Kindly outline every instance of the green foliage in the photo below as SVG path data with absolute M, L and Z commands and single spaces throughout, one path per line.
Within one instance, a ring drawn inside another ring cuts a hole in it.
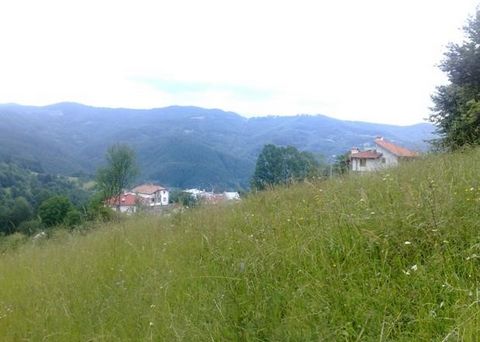
M 258 157 L 254 174 L 251 183 L 252 188 L 262 190 L 268 187 L 281 184 L 288 184 L 296 181 L 300 181 L 318 174 L 318 163 L 312 154 L 307 152 L 300 152 L 295 148 L 291 146 L 285 147 L 279 147 L 269 144 L 264 146 L 263 150 Z
M 83 341 L 90 340 L 211 341 L 477 341 L 480 334 L 479 286 L 480 282 L 480 186 L 478 176 L 480 149 L 460 153 L 432 156 L 377 173 L 336 177 L 324 182 L 297 184 L 251 195 L 235 205 L 203 208 L 163 217 L 135 217 L 119 223 L 105 223 L 87 234 L 75 231 L 41 243 L 26 243 L 21 235 L 15 234 L 0 240 L 0 316 L 0 335 L 4 341 L 30 340 Z M 11 246 L 19 241 L 24 244 L 14 252 L 1 250 L 3 245 Z
M 97 185 L 104 198 L 102 199 L 113 198 L 119 198 L 123 191 L 125 189 L 129 186 L 137 174 L 138 170 L 135 160 L 135 153 L 128 145 L 116 144 L 108 148 L 106 155 L 107 164 L 104 168 L 100 168 L 97 173 Z
M 17 197 L 14 202 L 13 208 L 10 210 L 9 219 L 10 223 L 11 221 L 12 226 L 17 227 L 19 226 L 21 222 L 29 220 L 32 216 L 32 209 L 30 205 L 24 197 Z
M 186 207 L 192 208 L 198 205 L 198 201 L 192 194 L 179 190 L 173 190 L 175 191 L 170 191 L 169 196 L 170 202 L 173 203 L 177 203 L 181 204 Z
M 67 226 L 72 228 L 81 224 L 83 220 L 82 221 L 82 216 L 80 212 L 77 210 L 73 208 L 74 209 L 69 210 L 66 215 L 64 220 L 64 224 Z
M 23 221 L 19 226 L 17 230 L 19 232 L 25 235 L 30 236 L 38 232 L 42 231 L 45 227 L 42 222 L 38 219 L 34 219 L 27 221 Z
M 88 193 L 81 188 L 81 184 L 72 179 L 60 176 L 55 176 L 42 173 L 35 173 L 15 164 L 0 163 L 0 233 L 9 234 L 19 230 L 22 223 L 28 221 L 34 217 L 41 203 L 56 195 L 66 195 L 75 206 L 80 207 L 84 205 L 88 197 Z
M 440 86 L 432 97 L 434 103 L 433 112 L 428 119 L 436 125 L 441 138 L 434 141 L 438 148 L 453 150 L 463 146 L 480 145 L 480 14 L 478 10 L 474 17 L 470 19 L 464 30 L 466 40 L 461 44 L 450 44 L 444 60 L 440 67 L 447 75 L 450 82 L 448 85 Z
M 55 196 L 50 198 L 41 204 L 38 210 L 38 214 L 43 224 L 49 227 L 62 224 L 65 220 L 69 212 L 73 210 L 72 205 L 68 198 L 61 196 Z
M 104 205 L 103 194 L 99 193 L 95 193 L 91 198 L 86 208 L 86 219 L 90 221 L 97 221 L 106 222 L 111 220 L 114 216 L 112 210 Z
M 350 167 L 350 160 L 349 162 L 350 154 L 348 153 L 344 154 L 343 154 L 336 156 L 334 164 L 332 166 L 332 172 L 333 174 L 342 175 L 348 172 Z

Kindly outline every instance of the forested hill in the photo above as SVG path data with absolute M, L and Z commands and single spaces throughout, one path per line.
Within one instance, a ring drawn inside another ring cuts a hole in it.
M 375 136 L 380 135 L 411 148 L 422 149 L 426 147 L 424 140 L 431 138 L 433 127 L 428 124 L 419 124 L 405 127 L 338 120 L 321 115 L 307 116 L 245 118 L 235 113 L 212 109 L 176 106 L 149 110 L 97 108 L 74 103 L 60 103 L 42 107 L 24 106 L 12 104 L 0 105 L 0 160 L 12 161 L 36 171 L 44 171 L 49 173 L 71 175 L 82 173 L 91 174 L 102 163 L 106 147 L 117 142 L 128 143 L 136 150 L 141 170 L 141 180 L 157 181 L 168 186 L 185 187 L 229 188 L 246 187 L 252 173 L 257 155 L 264 144 L 289 145 L 329 157 L 333 155 L 343 153 L 354 145 L 359 147 L 372 142 Z

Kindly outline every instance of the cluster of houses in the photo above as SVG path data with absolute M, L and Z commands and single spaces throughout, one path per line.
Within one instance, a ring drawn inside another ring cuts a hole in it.
M 227 201 L 236 200 L 240 200 L 240 196 L 238 192 L 231 192 L 215 193 L 212 191 L 210 192 L 193 188 L 194 189 L 189 189 L 184 191 L 185 193 L 189 193 L 195 200 L 199 200 L 205 203 L 209 203 L 214 204 Z
M 350 151 L 349 156 L 350 169 L 355 172 L 364 172 L 375 171 L 398 165 L 401 161 L 411 160 L 419 156 L 418 153 L 397 145 L 389 141 L 382 137 L 377 137 L 375 140 L 375 148 L 362 151 L 355 147 Z
M 411 160 L 419 156 L 418 153 L 397 145 L 381 137 L 375 138 L 375 148 L 364 150 L 363 151 L 357 148 L 350 149 L 348 161 L 352 172 L 364 172 L 375 171 L 394 166 L 405 160 Z M 119 198 L 112 198 L 107 201 L 106 205 L 113 209 L 125 213 L 136 213 L 140 207 L 153 209 L 161 209 L 169 205 L 169 190 L 159 185 L 151 184 L 143 184 L 123 193 Z M 222 202 L 240 200 L 239 192 L 231 192 L 215 193 L 193 188 L 195 189 L 183 190 L 195 199 L 210 204 L 216 204 Z
M 108 199 L 106 205 L 113 209 L 127 214 L 136 213 L 140 207 L 154 211 L 160 211 L 170 205 L 169 200 L 169 190 L 166 188 L 159 185 L 151 184 L 143 184 L 123 193 L 119 198 L 112 198 Z M 188 189 L 183 192 L 188 193 L 196 200 L 200 200 L 203 202 L 211 204 L 216 204 L 222 202 L 234 200 L 240 200 L 240 196 L 238 192 L 226 192 L 220 193 L 208 192 L 204 190 L 192 189 Z
M 123 213 L 136 213 L 139 207 L 147 207 L 167 206 L 169 203 L 169 190 L 159 185 L 151 184 L 143 184 L 123 193 L 119 198 L 112 198 L 108 199 L 106 204 L 113 209 L 118 210 Z

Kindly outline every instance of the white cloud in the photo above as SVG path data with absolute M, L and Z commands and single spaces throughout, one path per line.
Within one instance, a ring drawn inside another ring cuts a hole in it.
M 346 119 L 404 124 L 418 122 L 428 115 L 431 92 L 445 79 L 435 66 L 441 59 L 446 43 L 463 37 L 459 29 L 475 8 L 475 0 L 426 1 L 409 0 L 398 2 L 375 0 L 353 1 L 252 1 L 193 1 L 103 1 L 7 0 L 0 2 L 0 102 L 16 102 L 28 104 L 44 104 L 61 101 L 77 101 L 95 105 L 146 108 L 178 104 L 222 108 L 248 115 L 320 113 Z M 173 92 L 137 81 L 140 79 L 157 80 L 185 85 L 186 90 Z M 209 84 L 214 86 L 192 90 L 190 85 Z M 255 97 L 255 92 L 270 95 Z

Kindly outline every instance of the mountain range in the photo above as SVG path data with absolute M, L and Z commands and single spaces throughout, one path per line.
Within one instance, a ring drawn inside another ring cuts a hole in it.
M 375 137 L 380 135 L 394 142 L 416 150 L 424 150 L 429 147 L 425 141 L 433 137 L 434 127 L 426 123 L 407 126 L 399 126 L 340 120 L 321 115 L 275 116 L 246 118 L 234 113 L 215 109 L 175 106 L 152 109 L 97 108 L 75 103 L 60 103 L 47 106 L 26 106 L 14 104 L 0 105 L 0 160 L 14 162 L 37 172 L 67 175 L 93 175 L 97 167 L 103 163 L 106 149 L 114 143 L 128 143 L 136 152 L 141 172 L 138 180 L 157 182 L 166 186 L 183 188 L 192 187 L 223 189 L 238 189 L 247 187 L 259 152 L 265 144 L 292 145 L 301 150 L 324 156 L 326 161 L 332 161 L 334 156 L 348 151 L 352 146 L 367 147 L 372 144 Z

